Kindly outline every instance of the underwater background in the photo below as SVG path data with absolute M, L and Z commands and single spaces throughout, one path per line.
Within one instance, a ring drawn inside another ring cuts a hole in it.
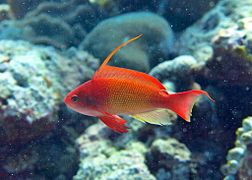
M 183 180 L 252 179 L 252 0 L 100 0 L 0 0 L 0 180 L 8 179 L 27 180 L 31 179 L 42 180 L 52 179 L 61 180 Z M 215 104 L 202 96 L 194 106 L 190 123 L 186 122 L 172 113 L 168 116 L 174 123 L 168 126 L 159 126 L 142 123 L 124 116 L 130 129 L 128 133 L 120 134 L 113 132 L 95 118 L 82 115 L 67 108 L 63 101 L 65 95 L 80 84 L 90 79 L 100 64 L 112 50 L 123 42 L 139 34 L 143 34 L 142 38 L 124 48 L 117 53 L 111 63 L 116 66 L 124 67 L 148 73 L 161 81 L 170 92 L 178 92 L 193 89 L 204 89 L 215 99 Z

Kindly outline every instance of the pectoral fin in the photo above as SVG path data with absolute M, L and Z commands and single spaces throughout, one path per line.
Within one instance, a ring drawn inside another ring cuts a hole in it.
M 102 122 L 114 131 L 120 133 L 124 133 L 128 132 L 128 127 L 125 125 L 126 121 L 127 120 L 125 120 L 120 117 L 116 115 L 106 114 L 108 113 L 104 114 L 104 116 L 97 117 L 102 121 Z
M 131 115 L 132 117 L 143 122 L 146 122 L 152 124 L 161 125 L 165 125 L 172 124 L 175 119 L 174 116 L 173 112 L 170 111 L 166 109 L 156 109 L 158 110 L 150 111 L 146 112 L 137 114 Z

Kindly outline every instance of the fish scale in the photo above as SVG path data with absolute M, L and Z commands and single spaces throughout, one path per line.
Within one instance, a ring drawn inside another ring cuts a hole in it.
M 113 81 L 112 79 L 106 79 L 107 83 L 108 89 L 109 89 L 107 97 L 104 104 L 105 108 L 108 112 L 112 114 L 116 112 L 119 114 L 142 112 L 146 111 L 146 109 L 153 109 L 152 101 L 153 91 L 149 91 L 155 89 L 148 86 L 144 84 L 145 83 L 138 85 L 140 84 L 135 84 L 130 81 L 124 80 Z

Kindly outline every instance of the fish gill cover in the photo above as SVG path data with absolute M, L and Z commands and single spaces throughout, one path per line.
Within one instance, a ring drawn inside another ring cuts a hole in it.
M 252 92 L 251 94 L 252 66 L 252 0 L 179 0 L 119 0 L 0 0 L 0 10 L 0 155 L 0 179 L 119 179 L 151 179 L 155 180 L 178 179 L 249 179 L 252 175 L 251 154 Z M 203 97 L 196 102 L 192 114 L 191 123 L 184 122 L 171 111 L 168 117 L 173 124 L 168 126 L 147 125 L 124 116 L 130 129 L 127 134 L 116 134 L 93 118 L 83 116 L 69 110 L 63 103 L 63 97 L 74 88 L 91 78 L 93 74 L 109 53 L 117 46 L 138 34 L 144 34 L 139 40 L 119 51 L 111 62 L 114 65 L 146 72 L 160 80 L 170 93 L 194 89 L 204 89 L 216 100 L 214 104 Z

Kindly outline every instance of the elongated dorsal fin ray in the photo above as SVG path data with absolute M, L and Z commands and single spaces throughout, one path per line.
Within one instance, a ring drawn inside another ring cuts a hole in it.
M 119 46 L 113 50 L 110 54 L 104 61 L 100 67 L 96 72 L 93 77 L 94 81 L 95 79 L 104 78 L 115 78 L 118 80 L 131 80 L 136 81 L 140 83 L 144 83 L 157 88 L 161 89 L 165 89 L 165 88 L 158 80 L 151 76 L 147 74 L 140 72 L 128 69 L 110 66 L 108 65 L 107 64 L 111 58 L 119 49 L 142 36 L 142 34 L 141 34 L 127 41 Z
M 98 71 L 100 70 L 105 66 L 106 66 L 109 61 L 113 56 L 114 55 L 115 55 L 117 51 L 121 49 L 123 47 L 135 40 L 141 37 L 143 35 L 141 34 L 137 36 L 133 38 L 132 38 L 125 42 L 120 45 L 113 50 L 107 57 L 102 64 L 98 70 Z
M 165 90 L 165 88 L 158 80 L 151 76 L 147 74 L 140 72 L 128 69 L 110 66 L 108 65 L 106 65 L 103 69 L 99 71 L 94 75 L 93 79 L 105 78 L 106 79 L 112 79 L 114 78 L 118 80 L 132 80 L 132 82 L 145 83 L 143 84 L 149 85 L 156 88 L 163 90 Z
M 163 109 L 157 109 L 155 110 L 146 112 L 137 114 L 131 115 L 132 117 L 143 122 L 146 122 L 151 124 L 162 125 L 166 125 L 171 124 L 175 121 L 176 117 L 175 119 L 173 112 L 169 111 L 171 110 Z

